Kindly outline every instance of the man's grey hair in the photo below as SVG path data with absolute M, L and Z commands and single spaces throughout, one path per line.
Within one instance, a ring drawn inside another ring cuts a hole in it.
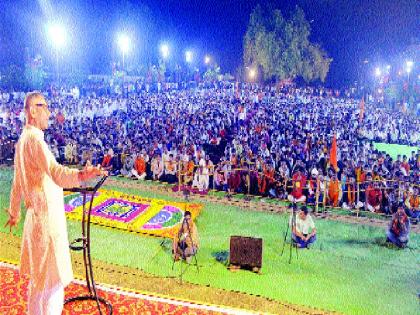
M 40 97 L 44 97 L 42 93 L 38 91 L 31 91 L 33 92 L 28 92 L 25 97 L 24 102 L 24 110 L 27 114 L 29 112 L 30 104 L 30 103 L 33 98 Z

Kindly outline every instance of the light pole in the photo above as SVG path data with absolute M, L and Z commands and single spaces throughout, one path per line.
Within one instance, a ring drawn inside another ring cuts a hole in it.
M 47 30 L 49 39 L 55 51 L 56 73 L 56 77 L 58 82 L 60 80 L 59 61 L 59 50 L 63 48 L 65 46 L 67 34 L 63 26 L 58 24 L 49 24 Z
M 186 63 L 191 64 L 193 59 L 193 55 L 192 51 L 186 51 L 185 54 L 185 59 Z
M 374 86 L 374 96 L 376 99 L 377 101 L 378 97 L 378 91 L 377 89 L 379 86 L 380 79 L 382 72 L 380 68 L 381 67 L 376 67 L 375 70 L 375 74 L 376 78 Z
M 186 70 L 187 75 L 187 79 L 189 82 L 190 78 L 190 67 L 193 61 L 193 55 L 192 51 L 189 50 L 185 52 L 185 61 L 187 64 L 187 72 Z
M 204 63 L 208 66 L 210 63 L 211 59 L 209 55 L 206 55 L 204 59 Z
M 169 46 L 166 44 L 162 44 L 160 47 L 160 52 L 163 59 L 164 60 L 166 61 L 168 59 L 170 52 Z
M 406 70 L 408 78 L 408 83 L 409 85 L 410 74 L 412 70 L 412 68 L 414 64 L 414 62 L 412 61 L 406 61 Z
M 120 34 L 118 37 L 118 44 L 122 53 L 122 66 L 123 72 L 125 69 L 125 55 L 128 51 L 130 47 L 130 41 L 129 37 L 125 34 Z
M 167 80 L 166 76 L 167 70 L 167 63 L 166 63 L 168 59 L 170 54 L 170 50 L 168 44 L 164 43 L 160 45 L 160 53 L 162 58 L 163 64 L 163 69 L 160 68 L 159 71 L 163 70 L 161 71 L 163 72 L 162 74 L 165 82 Z

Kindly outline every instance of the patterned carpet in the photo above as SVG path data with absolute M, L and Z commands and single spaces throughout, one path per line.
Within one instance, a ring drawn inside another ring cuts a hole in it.
M 98 291 L 99 295 L 109 301 L 113 306 L 115 315 L 130 314 L 180 314 L 201 315 L 232 314 L 237 311 L 227 310 L 226 312 L 216 311 L 214 307 L 204 306 L 143 295 L 120 291 L 103 287 Z M 4 264 L 0 264 L 0 314 L 5 315 L 20 315 L 26 314 L 26 306 L 28 278 L 20 276 L 16 267 Z M 63 314 L 68 315 L 82 315 L 98 314 L 95 302 L 89 301 L 77 302 L 65 306 Z M 66 288 L 65 293 L 66 298 L 76 296 L 85 295 L 88 289 L 80 284 L 74 282 Z
M 183 220 L 185 211 L 190 211 L 194 221 L 204 206 L 197 203 L 189 203 L 163 200 L 151 198 L 146 198 L 136 195 L 132 195 L 116 191 L 101 189 L 95 195 L 91 215 L 91 222 L 99 225 L 162 237 L 173 238 Z M 64 197 L 66 215 L 69 219 L 82 221 L 83 211 L 83 204 L 89 203 L 91 199 L 91 195 L 87 195 L 85 200 L 79 193 L 66 192 Z

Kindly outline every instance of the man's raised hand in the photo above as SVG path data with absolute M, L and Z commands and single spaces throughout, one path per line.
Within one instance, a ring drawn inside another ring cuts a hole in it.
M 80 181 L 87 181 L 98 176 L 107 176 L 108 174 L 109 173 L 101 169 L 101 166 L 99 165 L 96 167 L 92 166 L 89 160 L 87 162 L 83 170 L 79 172 L 79 177 Z

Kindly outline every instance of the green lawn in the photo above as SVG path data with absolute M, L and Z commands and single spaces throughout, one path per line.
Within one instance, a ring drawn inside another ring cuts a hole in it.
M 408 159 L 409 158 L 411 157 L 411 152 L 413 151 L 418 152 L 416 151 L 420 149 L 419 147 L 404 145 L 395 144 L 381 143 L 374 143 L 374 148 L 380 151 L 384 151 L 390 155 L 394 160 L 397 158 L 397 155 L 402 155 L 400 156 L 406 155 Z
M 289 253 L 287 245 L 284 256 L 280 256 L 283 237 L 286 228 L 287 216 L 283 215 L 242 210 L 238 208 L 206 203 L 204 209 L 197 220 L 201 246 L 198 256 L 200 272 L 191 267 L 184 276 L 185 281 L 216 287 L 252 293 L 287 302 L 351 314 L 419 314 L 419 301 L 416 295 L 420 292 L 418 267 L 420 255 L 420 236 L 412 234 L 409 249 L 399 250 L 385 246 L 383 229 L 323 220 L 317 220 L 318 240 L 311 250 L 300 250 L 298 260 L 294 254 L 292 264 L 288 264 Z M 156 275 L 165 276 L 175 276 L 177 271 L 173 272 L 169 246 L 160 247 L 160 239 L 95 226 L 92 230 L 93 244 L 93 257 L 108 262 L 139 268 Z M 229 239 L 231 235 L 262 237 L 264 241 L 262 274 L 258 275 L 247 271 L 231 272 L 214 257 L 229 250 Z M 10 188 L 10 172 L 3 172 L 1 174 L 0 208 L 4 208 L 8 201 L 8 192 Z M 70 240 L 80 235 L 80 223 L 68 221 Z M 127 189 L 126 192 L 143 196 L 171 199 L 163 195 Z M 1 210 L 0 217 L 0 231 L 5 231 L 3 226 L 6 221 L 6 214 Z M 20 224 L 17 235 L 22 234 L 22 224 Z

